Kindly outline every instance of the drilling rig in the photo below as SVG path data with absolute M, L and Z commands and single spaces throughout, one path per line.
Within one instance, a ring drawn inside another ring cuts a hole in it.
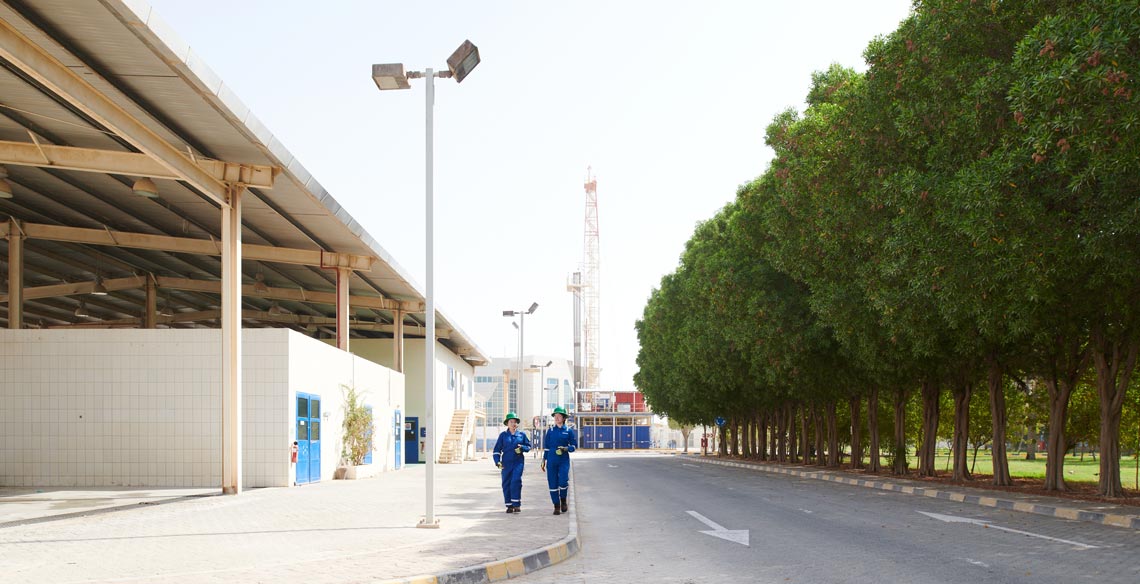
M 592 172 L 592 168 L 588 168 L 585 184 L 586 202 L 585 208 L 583 262 L 581 269 L 573 274 L 566 287 L 574 296 L 574 370 L 576 390 L 597 390 L 599 385 L 600 369 L 599 351 L 600 337 L 600 265 L 597 181 Z M 579 393 L 579 401 L 590 400 L 591 391 Z M 592 404 L 585 403 L 585 410 Z

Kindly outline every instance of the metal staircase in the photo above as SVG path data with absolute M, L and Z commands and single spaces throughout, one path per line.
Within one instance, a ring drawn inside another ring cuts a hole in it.
M 450 425 L 441 447 L 438 463 L 463 462 L 465 447 L 471 431 L 469 427 L 470 410 L 455 410 Z

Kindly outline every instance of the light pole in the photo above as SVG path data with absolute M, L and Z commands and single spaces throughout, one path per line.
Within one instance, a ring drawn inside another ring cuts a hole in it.
M 458 84 L 480 63 L 479 49 L 467 39 L 447 60 L 448 71 L 435 71 L 431 68 L 405 73 L 403 64 L 373 64 L 372 77 L 379 90 L 410 89 L 409 79 L 422 78 L 426 80 L 425 123 L 425 208 L 426 226 L 425 361 L 425 409 L 428 432 L 426 438 L 425 515 L 417 527 L 438 528 L 439 524 L 434 515 L 434 446 L 435 422 L 434 418 L 435 326 L 433 254 L 433 180 L 434 176 L 433 139 L 434 78 L 454 78 Z
M 524 344 L 525 316 L 534 313 L 538 306 L 537 302 L 533 302 L 526 311 L 504 310 L 502 313 L 504 317 L 509 317 L 520 316 L 519 323 L 516 327 L 519 331 L 519 335 L 516 384 L 516 391 L 521 392 L 522 388 L 521 377 L 522 367 L 522 363 L 524 355 Z M 506 389 L 507 393 L 505 401 L 509 404 L 509 385 Z
M 541 399 L 545 402 L 547 400 L 545 393 L 548 389 L 546 386 L 545 372 L 545 368 L 552 365 L 552 360 L 548 360 L 544 365 L 532 364 L 529 366 L 532 368 L 540 368 L 540 377 Z M 542 405 L 544 409 L 546 404 Z

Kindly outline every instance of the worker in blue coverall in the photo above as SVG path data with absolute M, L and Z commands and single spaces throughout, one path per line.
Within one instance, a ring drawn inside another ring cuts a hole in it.
M 503 422 L 509 428 L 500 434 L 493 450 L 493 458 L 497 468 L 501 469 L 502 489 L 507 513 L 520 513 L 521 499 L 522 478 L 524 469 L 525 453 L 531 451 L 531 444 L 527 435 L 524 431 L 518 430 L 520 420 L 514 412 L 509 412 Z
M 549 428 L 544 436 L 543 445 L 545 450 L 542 465 L 542 469 L 546 471 L 550 495 L 554 508 L 553 515 L 559 515 L 569 510 L 567 502 L 570 461 L 569 453 L 575 451 L 577 447 L 577 439 L 576 432 L 571 428 L 566 427 L 567 412 L 563 407 L 556 407 L 552 414 L 555 424 Z

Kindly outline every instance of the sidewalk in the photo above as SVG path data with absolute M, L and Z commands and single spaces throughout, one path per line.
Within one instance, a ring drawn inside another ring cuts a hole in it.
M 1134 507 L 1054 497 L 1027 495 L 1005 491 L 981 489 L 897 478 L 799 466 L 730 459 L 722 460 L 715 457 L 707 457 L 698 455 L 687 455 L 693 460 L 706 463 L 841 483 L 848 485 L 886 490 L 908 494 L 950 500 L 964 503 L 1126 528 L 1140 530 L 1140 510 Z
M 577 551 L 575 507 L 571 498 L 570 517 L 551 515 L 545 479 L 536 460 L 527 462 L 521 514 L 504 514 L 499 475 L 489 459 L 435 466 L 436 517 L 440 520 L 440 529 L 415 528 L 425 510 L 424 464 L 358 481 L 327 481 L 302 487 L 248 490 L 238 497 L 204 496 L 208 493 L 148 489 L 108 491 L 0 490 L 0 573 L 5 584 L 104 582 L 214 583 L 303 581 L 309 584 L 380 581 L 446 573 L 477 565 L 479 569 L 438 578 L 476 582 L 516 576 L 562 560 Z M 125 501 L 134 502 L 125 510 L 98 511 Z M 66 514 L 51 518 L 52 509 Z

